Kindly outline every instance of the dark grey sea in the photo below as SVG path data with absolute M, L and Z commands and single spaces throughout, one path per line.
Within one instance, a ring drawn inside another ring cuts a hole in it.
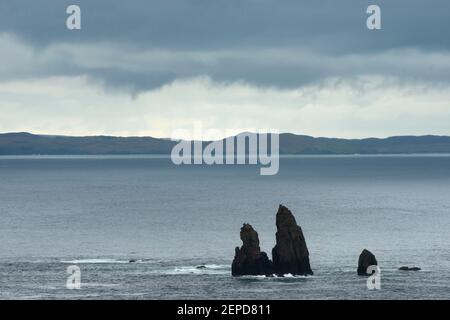
M 350 156 L 286 156 L 281 158 L 279 174 L 274 176 L 260 176 L 258 166 L 174 166 L 168 157 L 134 156 L 0 157 L 0 299 L 339 299 L 421 299 L 450 298 L 450 155 L 368 156 Z M 261 248 L 270 254 L 275 241 L 275 214 L 280 203 L 289 207 L 302 227 L 309 248 L 314 277 L 254 277 L 232 278 L 230 269 L 235 247 L 240 245 L 239 230 L 244 222 L 251 223 L 259 233 Z M 356 275 L 358 256 L 364 247 L 376 254 L 381 270 L 381 290 L 368 290 L 365 279 Z M 66 289 L 67 266 L 78 265 L 81 273 L 81 289 Z M 403 265 L 423 268 L 417 272 L 398 271 Z

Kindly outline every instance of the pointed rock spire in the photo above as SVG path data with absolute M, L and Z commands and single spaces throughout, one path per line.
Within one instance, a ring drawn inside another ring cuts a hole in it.
M 277 229 L 276 236 L 276 244 L 272 251 L 273 265 L 275 273 L 279 275 L 289 274 L 298 275 L 312 275 L 313 273 L 310 266 L 309 254 L 304 236 L 301 227 L 297 225 L 295 218 L 287 207 L 280 205 L 276 216 L 276 225 Z

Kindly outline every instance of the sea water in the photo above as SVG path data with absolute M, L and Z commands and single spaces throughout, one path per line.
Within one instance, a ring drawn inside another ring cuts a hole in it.
M 285 156 L 280 159 L 279 174 L 272 176 L 260 176 L 258 166 L 208 166 L 204 165 L 176 166 L 165 156 L 122 156 L 0 157 L 0 298 L 5 299 L 342 299 L 421 299 L 450 298 L 450 155 L 350 156 Z M 303 230 L 309 250 L 314 277 L 232 277 L 230 268 L 236 246 L 240 246 L 239 231 L 244 222 L 252 224 L 259 234 L 261 248 L 270 255 L 275 242 L 275 215 L 279 204 L 284 204 L 292 211 Z M 365 278 L 356 276 L 358 256 L 365 247 L 376 255 L 381 271 L 381 290 L 368 290 Z M 81 288 L 72 290 L 66 287 L 68 267 L 73 265 L 80 267 Z M 399 266 L 417 266 L 423 269 L 417 272 L 398 271 Z

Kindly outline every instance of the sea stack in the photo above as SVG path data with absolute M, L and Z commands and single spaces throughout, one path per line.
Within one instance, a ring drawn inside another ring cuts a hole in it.
M 360 255 L 359 257 L 358 264 L 357 274 L 361 276 L 368 276 L 367 269 L 368 267 L 374 265 L 378 265 L 378 263 L 375 257 L 376 256 L 366 249 L 364 249 Z
M 240 237 L 243 243 L 242 248 L 236 247 L 234 259 L 232 263 L 232 276 L 253 275 L 262 275 L 271 276 L 273 273 L 273 268 L 272 263 L 265 252 L 261 252 L 260 250 L 258 233 L 253 228 L 250 224 L 244 224 L 240 232 Z
M 282 276 L 286 274 L 299 275 L 313 275 L 313 272 L 310 267 L 309 254 L 304 236 L 301 227 L 297 225 L 296 221 L 290 210 L 286 207 L 280 204 L 276 217 L 276 225 L 277 229 L 276 236 L 276 244 L 272 251 L 273 265 L 275 274 Z

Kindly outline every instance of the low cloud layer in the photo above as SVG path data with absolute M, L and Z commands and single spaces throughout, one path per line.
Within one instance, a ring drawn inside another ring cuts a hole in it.
M 36 49 L 8 34 L 0 34 L 0 46 L 5 49 L 0 52 L 0 60 L 9 62 L 0 66 L 0 80 L 12 80 L 53 76 L 80 76 L 85 75 L 103 82 L 105 86 L 137 92 L 157 88 L 178 79 L 187 79 L 195 77 L 206 76 L 218 82 L 231 83 L 238 81 L 256 86 L 292 89 L 331 78 L 344 78 L 373 75 L 395 77 L 404 81 L 426 82 L 431 84 L 450 83 L 450 51 L 431 52 L 417 49 L 394 49 L 382 52 L 338 55 L 331 55 L 326 52 L 314 52 L 307 48 L 252 49 L 202 51 L 198 50 L 184 51 L 160 49 L 147 49 L 139 50 L 106 43 L 88 44 L 79 44 L 61 43 L 49 45 L 43 49 Z
M 366 28 L 366 9 L 370 1 L 340 0 L 338 6 L 335 1 L 261 0 L 195 0 L 171 1 L 159 0 L 126 2 L 117 0 L 71 1 L 50 0 L 32 1 L 17 0 L 2 2 L 0 13 L 1 52 L 0 59 L 10 72 L 2 72 L 2 78 L 48 75 L 87 75 L 96 78 L 113 87 L 126 87 L 130 90 L 141 91 L 155 88 L 180 78 L 207 76 L 217 81 L 244 81 L 257 86 L 294 87 L 332 77 L 342 77 L 365 74 L 385 74 L 421 80 L 450 81 L 449 64 L 450 39 L 444 32 L 450 29 L 450 2 L 442 0 L 376 1 L 382 10 L 382 30 L 373 32 Z M 65 28 L 66 6 L 75 3 L 81 6 L 82 13 L 82 31 L 70 31 Z

